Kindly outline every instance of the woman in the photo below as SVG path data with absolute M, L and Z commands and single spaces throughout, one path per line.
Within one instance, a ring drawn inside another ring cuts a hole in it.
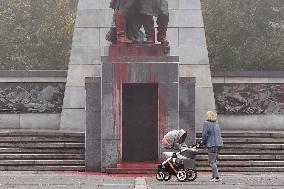
M 220 130 L 219 125 L 217 121 L 217 114 L 211 111 L 206 112 L 206 120 L 203 125 L 202 138 L 202 143 L 207 147 L 208 151 L 208 157 L 209 165 L 211 166 L 212 170 L 212 179 L 209 181 L 213 181 L 217 182 L 220 181 L 217 165 L 217 161 L 218 155 L 223 145 L 223 139 L 222 139 Z

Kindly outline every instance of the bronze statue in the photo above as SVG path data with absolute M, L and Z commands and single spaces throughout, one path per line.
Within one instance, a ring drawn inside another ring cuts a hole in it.
M 110 4 L 110 8 L 114 9 L 113 19 L 115 28 L 111 28 L 110 32 L 107 34 L 106 39 L 114 43 L 128 43 L 143 42 L 142 38 L 144 37 L 140 29 L 143 25 L 147 40 L 144 42 L 149 43 L 155 43 L 155 32 L 153 16 L 157 17 L 157 26 L 158 24 L 157 32 L 157 41 L 164 45 L 168 45 L 168 42 L 166 38 L 167 24 L 168 26 L 169 18 L 168 5 L 167 0 L 112 0 Z

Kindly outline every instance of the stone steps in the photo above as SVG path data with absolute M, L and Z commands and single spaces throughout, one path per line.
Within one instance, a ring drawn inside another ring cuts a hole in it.
M 33 165 L 24 166 L 18 165 L 9 165 L 5 166 L 0 166 L 0 170 L 3 171 L 84 171 L 85 169 L 85 165 L 82 166 L 78 165 L 72 166 L 74 165 L 54 165 L 50 166 L 46 165 L 39 166 Z
M 254 160 L 242 161 L 236 161 L 238 160 L 230 161 L 221 161 L 221 159 L 218 163 L 218 167 L 229 167 L 227 166 L 234 167 L 284 167 L 284 161 L 282 160 L 276 161 L 268 160 L 270 161 L 266 160 L 260 161 L 262 160 L 258 160 L 252 161 Z M 196 163 L 196 167 L 206 167 L 208 166 L 208 162 L 206 161 L 199 161 L 197 162 Z
M 43 149 L 50 148 L 72 148 L 70 149 L 77 148 L 84 148 L 85 146 L 86 145 L 82 142 L 78 143 L 71 142 L 65 143 L 67 142 L 47 142 L 41 143 L 43 142 L 32 141 L 34 142 L 24 142 L 6 143 L 0 143 L 0 148 L 5 148 L 3 147 L 10 148 L 33 148 L 31 149 L 38 148 L 45 148 Z
M 85 171 L 85 133 L 77 132 L 68 132 L 45 130 L 0 130 L 0 171 Z
M 39 130 L 33 129 L 19 129 L 11 130 L 1 129 L 0 131 L 0 135 L 1 137 L 10 136 L 27 136 L 42 137 L 46 136 L 51 137 L 65 136 L 70 137 L 84 137 L 85 135 L 85 133 L 73 131 L 65 131 L 55 130 L 51 130 L 37 129 Z
M 284 132 L 252 131 L 223 131 L 222 136 L 224 140 L 224 146 L 221 151 L 219 157 L 218 166 L 220 171 L 241 172 L 265 172 L 284 171 Z M 199 153 L 196 157 L 196 166 L 197 170 L 202 171 L 209 171 L 211 170 L 208 164 L 208 160 L 207 149 L 202 148 L 199 149 Z M 197 141 L 201 141 L 201 133 L 197 133 Z
M 278 149 L 279 150 L 271 149 L 260 149 L 254 148 L 256 149 L 242 149 L 242 154 L 260 155 L 265 154 L 284 154 L 284 150 Z M 221 155 L 224 154 L 224 155 L 227 154 L 233 154 L 233 156 L 236 152 L 236 149 L 234 148 L 223 148 L 220 153 Z M 208 154 L 207 149 L 199 149 L 199 154 Z M 1 153 L 1 149 L 0 151 Z
M 7 171 L 11 170 L 18 171 L 85 171 L 85 133 L 76 132 L 48 131 L 29 130 L 19 131 L 0 131 L 0 170 Z M 218 163 L 220 171 L 254 172 L 275 171 L 284 171 L 284 132 L 265 132 L 223 131 L 222 136 L 223 136 L 225 145 L 221 151 Z M 124 165 L 116 168 L 111 168 L 107 171 L 111 173 L 125 173 L 125 171 L 129 173 L 154 173 L 156 168 L 152 166 L 140 167 L 131 166 L 126 168 Z M 207 150 L 203 148 L 199 148 L 199 153 L 196 158 L 196 167 L 198 171 L 211 171 L 207 159 Z M 197 133 L 197 141 L 200 141 L 201 133 Z
M 273 132 L 269 131 L 233 131 L 229 130 L 231 131 L 222 131 L 222 137 L 225 138 L 229 137 L 236 138 L 251 138 L 249 137 L 258 138 L 283 138 L 284 136 L 284 131 L 279 132 L 277 131 Z M 196 133 L 196 135 L 197 138 L 201 138 L 201 132 Z
M 18 166 L 27 165 L 33 166 L 36 165 L 48 165 L 46 166 L 53 165 L 79 165 L 83 166 L 85 165 L 85 161 L 83 160 L 76 160 L 72 159 L 70 160 L 66 159 L 62 160 L 58 159 L 50 160 L 52 159 L 43 160 L 45 159 L 38 160 L 32 159 L 34 160 L 24 160 L 22 159 L 18 160 L 14 159 L 10 160 L 6 159 L 0 161 L 0 166 L 9 165 L 20 165 Z
M 68 154 L 84 154 L 85 152 L 84 148 L 0 148 L 0 154 L 5 154 L 10 153 L 8 154 L 15 153 L 26 153 L 24 154 L 34 153 L 41 154 L 50 153 L 57 154 L 55 153 Z
M 225 145 L 223 149 L 229 149 L 227 148 L 234 149 L 240 149 L 244 150 L 249 149 L 268 149 L 279 150 L 283 150 L 284 148 L 284 144 L 246 144 L 240 143 L 230 144 L 224 143 Z
M 237 138 L 227 137 L 223 139 L 226 144 L 235 144 L 233 143 L 242 144 L 242 143 L 249 144 L 283 144 L 284 142 L 284 138 Z
M 218 167 L 221 172 L 284 172 L 284 132 L 272 132 L 240 131 L 223 131 L 222 134 L 224 141 L 224 145 L 219 156 Z M 106 169 L 108 173 L 155 173 L 157 167 L 146 166 L 144 167 L 139 167 L 134 164 L 135 166 L 118 166 L 115 168 Z M 199 148 L 198 156 L 197 154 L 196 159 L 196 163 L 195 163 L 197 171 L 212 171 L 208 163 L 208 153 L 206 148 Z M 201 133 L 197 133 L 197 141 L 201 141 Z
M 219 159 L 220 161 L 223 160 L 223 161 L 230 160 L 284 160 L 284 155 L 280 155 L 276 154 L 272 155 L 264 155 L 266 154 L 260 155 L 246 155 L 240 154 L 234 153 L 236 154 L 228 155 L 219 155 Z M 200 160 L 207 160 L 208 158 L 208 156 L 206 155 L 197 155 L 197 159 Z
M 33 141 L 42 142 L 80 142 L 84 141 L 84 136 L 69 136 L 71 137 L 65 136 L 44 136 L 40 137 L 30 136 L 1 136 L 0 139 L 0 143 L 8 143 L 6 142 L 12 143 L 16 143 L 20 141 L 23 142 L 35 142 Z
M 84 159 L 84 154 L 25 154 L 19 153 L 21 154 L 0 154 L 0 160 L 5 159 L 38 159 Z
M 219 171 L 222 172 L 260 172 L 258 173 L 267 172 L 284 172 L 284 167 L 218 167 Z M 206 172 L 210 172 L 211 170 L 211 168 L 209 167 L 198 167 L 197 170 L 199 171 Z

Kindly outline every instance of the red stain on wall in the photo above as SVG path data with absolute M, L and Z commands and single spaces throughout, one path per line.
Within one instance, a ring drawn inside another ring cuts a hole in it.
M 166 110 L 165 96 L 164 96 L 162 88 L 159 85 L 159 91 L 158 102 L 159 114 L 158 112 L 159 125 L 158 129 L 159 135 L 159 143 L 162 140 L 164 135 L 166 131 L 167 126 L 166 119 L 167 121 Z M 161 158 L 162 160 L 160 152 L 158 157 L 159 161 Z
M 135 83 L 139 82 L 141 78 L 139 78 L 141 74 L 134 71 L 129 74 L 130 70 L 129 71 L 128 63 L 119 61 L 119 55 L 120 56 L 132 56 L 130 57 L 139 56 L 165 56 L 165 47 L 160 46 L 156 46 L 152 48 L 151 46 L 135 45 L 111 45 L 109 49 L 109 60 L 113 67 L 113 114 L 113 132 L 116 138 L 121 140 L 122 124 L 122 84 L 130 82 Z M 167 127 L 167 114 L 166 95 L 164 87 L 159 86 L 158 99 L 158 128 L 159 142 L 161 141 L 166 131 Z M 149 65 L 149 70 L 140 70 L 147 73 L 147 83 L 158 83 L 157 72 L 156 74 Z M 123 143 L 117 143 L 117 152 L 120 163 L 121 161 L 122 148 L 121 144 Z M 161 154 L 159 152 L 159 160 Z M 118 61 L 115 61 L 116 58 Z
M 127 82 L 127 78 L 128 80 L 127 75 L 127 64 L 125 63 L 121 63 L 123 64 L 120 64 L 121 79 L 122 83 L 123 83 Z
M 122 63 L 110 62 L 113 63 L 113 77 L 114 75 L 113 82 L 113 133 L 115 133 L 115 137 L 118 139 L 121 139 L 122 125 L 122 83 L 127 82 L 128 78 L 127 77 L 127 65 L 126 63 Z M 121 143 L 118 143 L 117 146 L 117 151 L 119 159 L 119 161 L 121 161 L 121 157 L 122 151 Z
M 153 73 L 152 69 L 151 71 L 151 66 L 149 71 L 148 78 L 148 82 L 151 83 L 157 83 L 157 80 L 156 73 Z

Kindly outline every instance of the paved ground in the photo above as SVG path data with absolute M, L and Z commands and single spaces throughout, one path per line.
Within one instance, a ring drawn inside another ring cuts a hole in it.
M 4 188 L 7 189 L 70 189 L 88 189 L 92 188 L 107 189 L 126 189 L 130 188 L 141 189 L 204 189 L 251 189 L 255 188 L 264 189 L 284 189 L 284 173 L 263 173 L 259 174 L 237 173 L 222 173 L 222 182 L 216 183 L 209 182 L 210 175 L 207 173 L 200 173 L 196 181 L 183 183 L 179 182 L 174 178 L 167 182 L 159 182 L 152 176 L 126 176 L 119 175 L 113 176 L 97 174 L 87 174 L 52 172 L 0 172 L 0 189 Z

